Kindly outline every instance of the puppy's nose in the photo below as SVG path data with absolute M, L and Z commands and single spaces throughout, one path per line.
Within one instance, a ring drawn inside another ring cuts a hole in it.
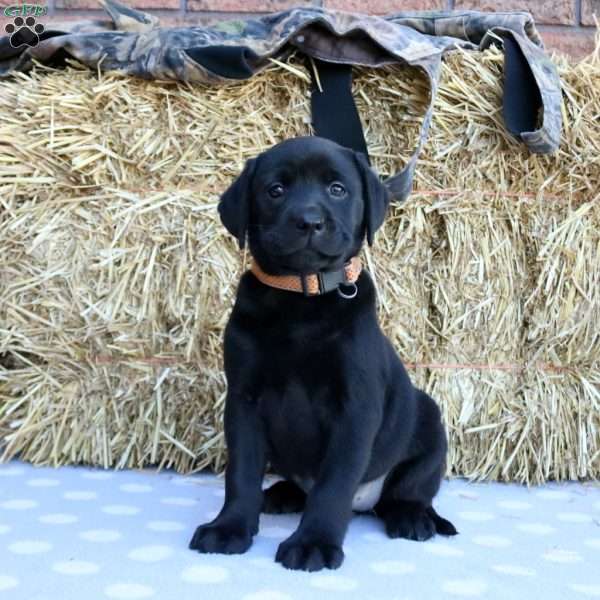
M 320 232 L 324 229 L 325 225 L 324 217 L 320 211 L 316 209 L 308 209 L 296 217 L 296 225 L 297 229 L 305 233 L 314 232 Z

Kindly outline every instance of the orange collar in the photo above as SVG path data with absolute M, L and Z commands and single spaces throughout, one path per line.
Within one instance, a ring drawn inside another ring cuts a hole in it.
M 354 256 L 346 263 L 343 268 L 335 271 L 327 271 L 304 275 L 273 275 L 265 273 L 254 260 L 251 266 L 251 272 L 264 284 L 278 289 L 302 293 L 306 296 L 314 296 L 323 294 L 336 289 L 341 296 L 347 298 L 352 298 L 357 294 L 356 282 L 362 270 L 361 258 Z M 340 287 L 349 286 L 350 290 L 341 290 Z

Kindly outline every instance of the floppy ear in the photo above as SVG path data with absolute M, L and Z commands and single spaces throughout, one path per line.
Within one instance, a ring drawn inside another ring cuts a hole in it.
M 250 210 L 251 192 L 251 185 L 257 161 L 257 158 L 247 160 L 244 168 L 242 172 L 238 177 L 222 195 L 219 202 L 218 209 L 221 220 L 226 229 L 238 240 L 240 249 L 244 248 Z
M 361 175 L 363 186 L 365 211 L 364 218 L 364 224 L 368 245 L 372 246 L 375 232 L 383 223 L 390 199 L 389 191 L 386 187 L 380 180 L 378 176 L 368 163 L 366 157 L 363 153 L 355 152 L 354 155 Z

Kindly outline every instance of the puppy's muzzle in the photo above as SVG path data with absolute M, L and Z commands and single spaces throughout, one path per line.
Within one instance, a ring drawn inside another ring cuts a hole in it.
M 322 212 L 316 207 L 307 207 L 302 212 L 291 215 L 290 218 L 297 230 L 303 234 L 315 235 L 316 236 L 321 235 L 326 229 L 325 217 Z

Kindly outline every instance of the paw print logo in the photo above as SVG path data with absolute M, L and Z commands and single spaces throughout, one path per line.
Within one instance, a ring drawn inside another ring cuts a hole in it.
M 23 45 L 34 47 L 38 45 L 39 41 L 39 36 L 44 30 L 44 26 L 36 22 L 35 18 L 30 16 L 25 19 L 17 15 L 12 23 L 6 24 L 5 29 L 6 33 L 10 35 L 10 43 L 12 47 L 17 48 Z

